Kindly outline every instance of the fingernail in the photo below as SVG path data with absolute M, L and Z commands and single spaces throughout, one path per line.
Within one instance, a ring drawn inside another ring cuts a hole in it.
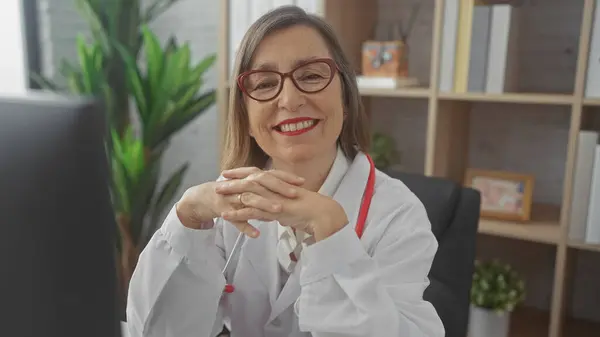
M 250 235 L 251 237 L 255 238 L 259 236 L 259 234 L 258 230 L 254 229 L 256 230 L 251 230 Z

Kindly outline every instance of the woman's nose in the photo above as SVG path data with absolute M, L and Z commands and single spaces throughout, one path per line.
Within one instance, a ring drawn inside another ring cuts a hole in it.
M 297 111 L 305 102 L 305 98 L 303 93 L 296 87 L 291 78 L 284 78 L 282 85 L 282 89 L 279 95 L 278 100 L 278 107 L 286 109 L 292 111 Z

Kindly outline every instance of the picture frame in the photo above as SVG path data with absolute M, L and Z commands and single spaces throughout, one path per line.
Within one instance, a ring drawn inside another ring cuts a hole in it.
M 465 177 L 464 185 L 477 190 L 481 193 L 481 217 L 512 221 L 521 221 L 525 222 L 531 219 L 532 198 L 535 179 L 533 175 L 520 173 L 477 169 L 467 169 Z

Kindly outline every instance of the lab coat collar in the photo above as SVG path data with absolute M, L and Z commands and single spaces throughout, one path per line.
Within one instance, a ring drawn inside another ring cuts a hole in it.
M 279 263 L 277 259 L 277 232 L 276 222 L 267 222 L 252 221 L 251 224 L 259 227 L 261 234 L 257 239 L 246 240 L 245 255 L 264 285 L 268 290 L 271 306 L 271 314 L 267 323 L 271 322 L 296 301 L 300 294 L 301 289 L 299 281 L 299 275 L 305 259 L 300 258 L 299 263 L 290 276 L 280 294 L 278 290 L 280 276 L 279 271 Z M 354 226 L 357 220 L 359 211 L 370 168 L 369 162 L 364 153 L 359 152 L 352 162 L 332 198 L 339 203 L 345 211 L 349 220 L 349 225 Z

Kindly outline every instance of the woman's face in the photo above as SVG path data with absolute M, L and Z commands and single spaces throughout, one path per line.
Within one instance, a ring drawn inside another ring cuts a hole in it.
M 244 95 L 250 124 L 250 134 L 261 148 L 276 162 L 291 164 L 302 162 L 318 157 L 335 154 L 336 142 L 341 131 L 344 116 L 341 81 L 335 70 L 335 64 L 331 69 L 327 63 L 310 63 L 317 58 L 331 58 L 327 45 L 319 33 L 310 27 L 299 25 L 270 34 L 260 44 L 256 52 L 251 69 L 272 70 L 284 73 L 294 70 L 292 75 L 298 85 L 306 91 L 316 91 L 327 85 L 323 90 L 312 93 L 305 93 L 295 86 L 290 77 L 284 78 L 280 93 L 271 100 L 261 102 Z M 260 99 L 270 97 L 276 94 L 282 78 L 274 73 L 263 72 L 247 76 L 243 83 L 249 94 Z

